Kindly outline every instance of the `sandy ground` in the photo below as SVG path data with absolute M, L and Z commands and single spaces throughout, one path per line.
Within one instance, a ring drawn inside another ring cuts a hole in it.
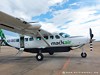
M 71 51 L 67 53 L 55 53 L 55 54 L 51 56 L 48 54 L 44 54 L 44 60 L 42 61 L 38 61 L 35 59 L 35 55 L 37 54 L 34 54 L 23 52 L 24 53 L 20 56 L 15 56 L 17 52 L 17 50 L 13 48 L 9 47 L 1 47 L 0 54 L 0 75 L 100 75 L 100 42 L 96 42 L 95 44 L 94 42 L 94 50 L 91 52 L 89 49 L 89 45 L 87 45 L 83 48 L 87 50 L 86 51 L 88 55 L 88 57 L 86 58 L 81 58 L 80 54 L 82 53 L 81 49 L 76 49 L 78 50 Z

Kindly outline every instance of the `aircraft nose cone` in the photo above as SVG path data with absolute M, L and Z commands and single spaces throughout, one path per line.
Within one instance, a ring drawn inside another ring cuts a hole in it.
M 90 38 L 86 37 L 83 37 L 84 43 L 89 43 L 90 42 Z

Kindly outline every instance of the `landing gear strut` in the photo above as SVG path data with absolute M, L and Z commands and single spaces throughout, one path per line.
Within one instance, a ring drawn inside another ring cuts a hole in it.
M 81 56 L 82 58 L 86 58 L 87 56 L 87 54 L 83 48 L 82 46 L 82 51 Z
M 36 58 L 38 61 L 42 61 L 44 57 L 41 51 L 41 50 L 37 53 Z
M 52 55 L 55 53 L 52 51 L 50 51 L 49 54 Z

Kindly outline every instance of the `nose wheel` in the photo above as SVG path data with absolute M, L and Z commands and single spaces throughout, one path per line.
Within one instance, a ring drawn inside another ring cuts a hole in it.
M 84 52 L 82 52 L 81 55 L 82 58 L 86 58 L 87 56 L 88 55 Z
M 38 53 L 36 56 L 36 58 L 38 61 L 42 61 L 44 57 L 42 53 Z
M 86 58 L 87 56 L 87 54 L 83 47 L 82 46 L 82 51 L 81 56 L 82 58 Z

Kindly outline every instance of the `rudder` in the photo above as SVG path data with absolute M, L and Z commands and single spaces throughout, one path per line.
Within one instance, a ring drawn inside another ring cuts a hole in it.
M 1 28 L 0 30 L 0 37 L 1 37 L 0 41 L 0 45 L 8 45 L 6 41 L 6 38 Z

